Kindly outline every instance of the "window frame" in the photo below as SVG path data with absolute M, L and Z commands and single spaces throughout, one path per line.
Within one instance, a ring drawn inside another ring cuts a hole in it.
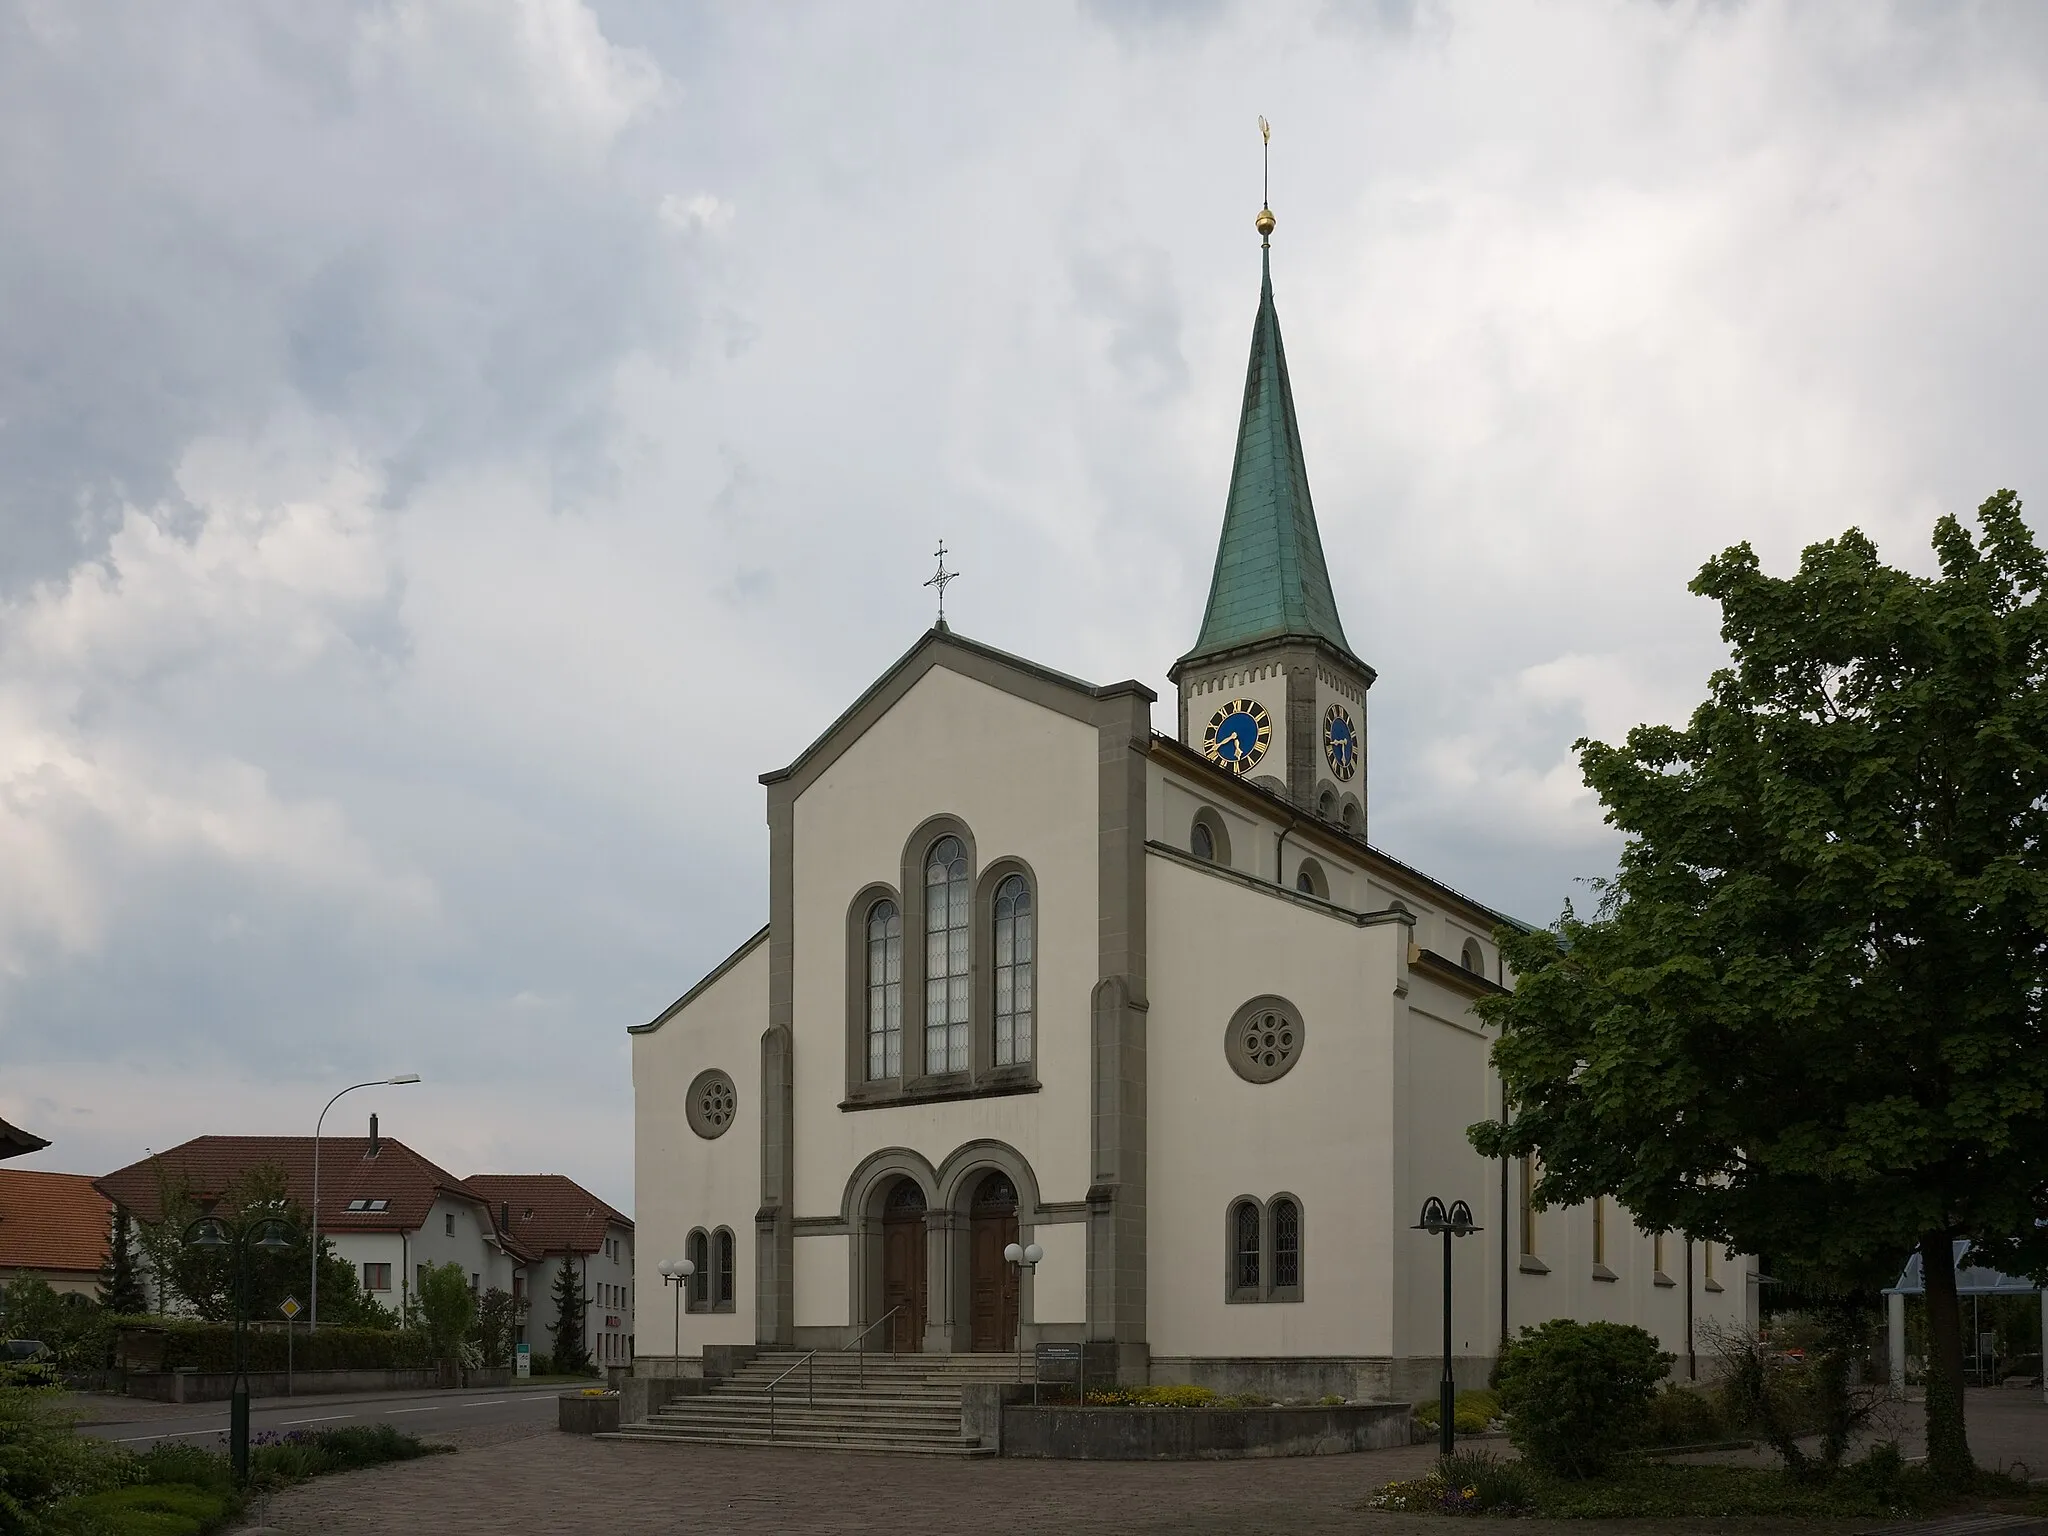
M 1272 1196 L 1266 1203 L 1264 1227 L 1265 1233 L 1266 1300 L 1281 1303 L 1298 1303 L 1304 1299 L 1306 1259 L 1305 1248 L 1305 1216 L 1302 1199 L 1291 1192 L 1283 1191 Z M 1294 1222 L 1294 1277 L 1291 1283 L 1283 1283 L 1281 1276 L 1279 1231 L 1282 1207 L 1292 1210 Z
M 975 1066 L 976 921 L 975 904 L 976 871 L 968 842 L 956 833 L 946 831 L 929 840 L 919 866 L 924 901 L 918 933 L 921 943 L 920 1008 L 923 1075 L 932 1078 L 971 1076 Z M 957 847 L 959 872 L 936 882 L 931 878 L 941 854 L 950 845 Z M 933 891 L 941 891 L 948 910 L 941 919 L 933 904 Z M 935 944 L 943 949 L 944 975 L 938 975 L 934 962 Z M 944 1016 L 934 1023 L 934 1007 L 941 1009 Z
M 1266 1221 L 1264 1205 L 1257 1197 L 1246 1194 L 1232 1198 L 1226 1205 L 1225 1234 L 1225 1302 L 1234 1305 L 1259 1303 L 1267 1299 L 1265 1289 L 1268 1270 L 1266 1259 Z M 1249 1280 L 1245 1279 L 1244 1262 L 1248 1252 L 1257 1269 Z M 1252 1247 L 1248 1250 L 1244 1243 L 1247 1214 L 1251 1221 Z
M 736 1309 L 737 1283 L 737 1243 L 733 1229 L 721 1225 L 713 1231 L 710 1252 L 714 1278 L 710 1287 L 711 1311 L 729 1313 Z
M 692 1313 L 710 1312 L 710 1257 L 709 1233 L 700 1226 L 691 1229 L 686 1238 L 684 1256 L 694 1264 L 694 1270 L 685 1283 L 685 1296 L 684 1311 Z
M 848 905 L 846 917 L 846 1043 L 844 1112 L 904 1103 L 1038 1091 L 1037 1060 L 1046 1015 L 1047 907 L 1044 885 L 1026 859 L 1006 854 L 981 864 L 971 828 L 959 817 L 943 814 L 923 821 L 901 848 L 898 885 L 875 881 L 861 888 Z M 960 839 L 966 860 L 969 900 L 967 933 L 968 1057 L 964 1070 L 926 1061 L 927 927 L 925 872 L 930 851 L 947 835 Z M 997 1063 L 995 1047 L 995 894 L 1011 876 L 1022 876 L 1029 892 L 1032 929 L 1032 993 L 1030 1049 L 1011 1062 Z M 900 923 L 902 1034 L 901 1074 L 893 1077 L 867 1077 L 867 918 L 881 899 L 895 903 Z
M 1228 829 L 1221 812 L 1212 804 L 1200 803 L 1189 820 L 1188 844 L 1190 855 L 1200 860 L 1227 868 L 1234 867 Z M 1211 841 L 1211 852 L 1205 856 L 1195 846 L 1195 832 L 1197 828 L 1206 829 Z

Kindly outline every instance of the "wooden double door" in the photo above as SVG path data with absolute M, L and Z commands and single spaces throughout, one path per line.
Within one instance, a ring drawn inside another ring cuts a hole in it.
M 1005 1260 L 1004 1249 L 1019 1239 L 1018 1200 L 1009 1176 L 999 1173 L 986 1174 L 976 1187 L 967 1224 L 967 1294 L 970 1349 L 979 1352 L 1007 1352 L 1017 1347 L 1019 1310 L 1018 1267 Z M 873 1347 L 892 1347 L 899 1352 L 919 1352 L 923 1347 L 928 1311 L 928 1259 L 926 1211 L 922 1192 L 915 1182 L 906 1178 L 886 1197 L 882 1225 L 882 1313 L 891 1317 Z

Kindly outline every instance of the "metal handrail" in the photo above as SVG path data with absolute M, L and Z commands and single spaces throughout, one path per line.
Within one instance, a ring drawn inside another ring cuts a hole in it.
M 815 1359 L 819 1351 L 814 1348 L 768 1383 L 768 1394 L 770 1398 L 770 1414 L 769 1437 L 771 1441 L 775 1438 L 776 1426 L 776 1393 L 780 1383 L 791 1374 L 808 1363 L 810 1367 L 808 1386 L 808 1406 L 815 1410 Z
M 864 1374 L 865 1354 L 864 1341 L 868 1334 L 903 1310 L 905 1304 L 898 1304 L 859 1332 L 852 1341 L 842 1346 L 840 1352 L 858 1349 L 859 1377 L 860 1388 L 864 1392 L 865 1380 Z M 892 1359 L 897 1357 L 898 1352 L 892 1331 L 891 1336 L 891 1351 Z

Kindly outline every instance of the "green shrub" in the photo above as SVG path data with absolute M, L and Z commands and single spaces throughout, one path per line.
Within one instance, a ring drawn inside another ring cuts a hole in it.
M 1478 1434 L 1486 1432 L 1492 1422 L 1503 1417 L 1498 1394 L 1485 1388 L 1458 1392 L 1454 1406 L 1454 1428 L 1458 1434 Z M 1414 1417 L 1426 1427 L 1436 1428 L 1440 1421 L 1440 1404 L 1435 1398 L 1416 1404 L 1413 1409 Z
M 114 1489 L 68 1501 L 52 1513 L 56 1529 L 81 1529 L 108 1536 L 200 1536 L 227 1518 L 233 1501 L 225 1494 L 183 1484 L 143 1484 Z
M 1454 1496 L 1462 1508 L 1493 1513 L 1524 1512 L 1534 1507 L 1533 1479 L 1524 1464 L 1483 1451 L 1458 1453 L 1442 1459 L 1438 1469 L 1448 1496 Z
M 121 1480 L 114 1459 L 100 1443 L 75 1435 L 70 1419 L 57 1409 L 55 1393 L 0 1387 L 0 1531 L 35 1530 L 35 1512 L 59 1500 L 99 1491 Z
M 417 1330 L 323 1327 L 316 1330 L 298 1329 L 289 1344 L 290 1363 L 298 1370 L 430 1368 L 436 1361 L 427 1335 Z M 179 1318 L 113 1319 L 120 1332 L 119 1355 L 124 1359 L 142 1356 L 155 1359 L 160 1338 L 162 1370 L 187 1368 L 210 1373 L 230 1371 L 234 1360 L 234 1326 Z M 284 1330 L 251 1331 L 247 1337 L 248 1365 L 253 1371 L 285 1370 L 288 1352 Z
M 1582 1323 L 1559 1319 L 1523 1331 L 1507 1345 L 1499 1370 L 1499 1397 L 1513 1445 L 1540 1468 L 1568 1477 L 1583 1478 L 1600 1475 L 1633 1440 L 1672 1358 L 1659 1350 L 1656 1339 L 1641 1328 L 1604 1322 Z
M 1646 1446 L 1672 1446 L 1706 1443 L 1726 1438 L 1731 1431 L 1715 1398 L 1703 1392 L 1668 1382 L 1651 1401 L 1637 1443 Z

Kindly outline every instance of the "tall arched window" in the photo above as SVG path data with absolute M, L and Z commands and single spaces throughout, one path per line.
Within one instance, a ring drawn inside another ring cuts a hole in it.
M 710 1275 L 708 1235 L 701 1229 L 692 1229 L 686 1241 L 686 1256 L 695 1267 L 687 1282 L 687 1307 L 694 1311 L 706 1310 L 708 1306 Z
M 1255 1202 L 1243 1199 L 1234 1207 L 1232 1217 L 1232 1292 L 1239 1299 L 1258 1299 L 1262 1277 L 1262 1253 L 1260 1212 Z
M 1031 1061 L 1033 1050 L 1035 951 L 1035 918 L 1030 884 L 1022 874 L 1012 874 L 1001 881 L 993 900 L 994 948 L 994 1062 L 999 1066 Z
M 1301 1215 L 1299 1206 L 1293 1199 L 1283 1197 L 1273 1201 L 1269 1209 L 1273 1237 L 1272 1252 L 1272 1284 L 1276 1299 L 1292 1299 L 1301 1287 Z
M 867 922 L 867 1077 L 872 1080 L 896 1078 L 902 1073 L 902 926 L 900 913 L 894 901 L 882 900 L 870 907 Z
M 970 905 L 966 851 L 960 838 L 947 836 L 934 843 L 926 861 L 926 1001 L 925 1072 L 967 1072 L 970 1065 Z
M 731 1310 L 735 1301 L 735 1236 L 729 1228 L 721 1228 L 717 1230 L 714 1248 L 716 1256 L 714 1298 L 715 1305 L 722 1310 Z

